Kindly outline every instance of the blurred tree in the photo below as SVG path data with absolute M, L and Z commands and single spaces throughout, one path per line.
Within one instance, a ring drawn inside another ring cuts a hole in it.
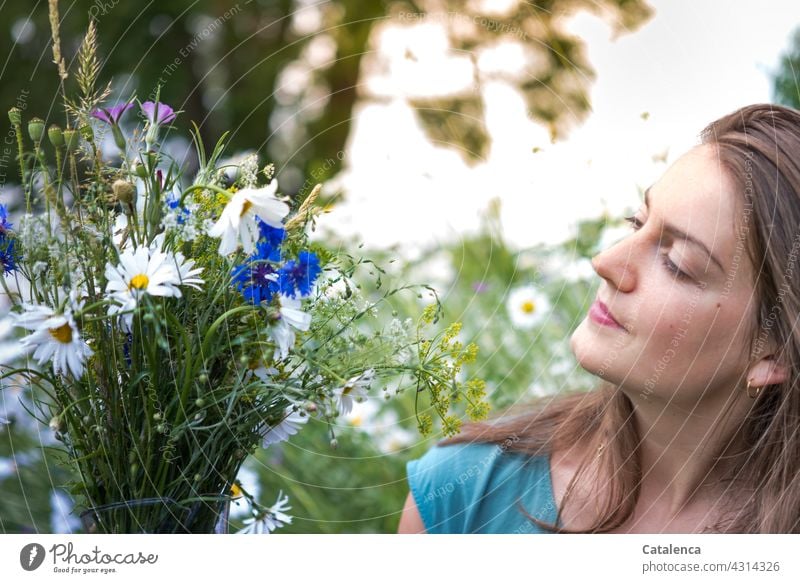
M 792 107 L 796 109 L 800 109 L 800 27 L 795 32 L 787 50 L 781 57 L 780 64 L 773 80 L 773 100 L 777 103 Z
M 231 130 L 231 151 L 268 147 L 269 156 L 277 163 L 285 193 L 304 191 L 338 172 L 357 100 L 377 98 L 365 85 L 365 76 L 378 65 L 378 34 L 387 27 L 413 27 L 435 22 L 443 27 L 448 39 L 447 53 L 470 59 L 474 83 L 466 90 L 450 94 L 409 95 L 431 140 L 453 146 L 471 161 L 482 159 L 490 142 L 484 126 L 481 89 L 488 81 L 504 79 L 524 94 L 531 118 L 549 127 L 554 140 L 589 113 L 588 87 L 595 75 L 586 58 L 584 42 L 562 30 L 567 17 L 585 9 L 598 14 L 610 23 L 615 34 L 634 30 L 652 14 L 644 0 L 552 0 L 495 2 L 460 0 L 382 0 L 376 1 L 338 0 L 322 3 L 305 0 L 207 0 L 125 3 L 118 0 L 77 0 L 61 5 L 62 48 L 68 63 L 75 56 L 90 17 L 97 20 L 105 80 L 115 78 L 115 99 L 125 99 L 134 93 L 143 101 L 153 97 L 156 86 L 162 85 L 161 100 L 185 111 L 177 122 L 183 130 L 194 120 L 209 143 L 226 130 Z M 0 71 L 0 101 L 7 109 L 15 105 L 52 123 L 63 123 L 64 117 L 57 94 L 57 79 L 49 50 L 50 34 L 46 3 L 12 2 L 0 6 L 6 29 L 0 36 L 0 54 L 7 55 Z M 496 55 L 520 55 L 522 65 L 513 71 L 482 64 L 481 59 L 492 51 L 509 49 Z M 4 170 L 13 168 L 13 148 L 6 148 Z M 413 63 L 416 48 L 409 46 L 405 57 Z M 10 128 L 3 115 L 0 130 L 5 136 Z M 68 91 L 75 85 L 73 74 L 67 81 Z

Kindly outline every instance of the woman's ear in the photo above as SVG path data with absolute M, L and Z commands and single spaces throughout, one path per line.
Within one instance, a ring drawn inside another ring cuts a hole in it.
M 750 382 L 751 387 L 763 387 L 768 385 L 781 383 L 788 379 L 788 372 L 787 368 L 776 360 L 774 353 L 762 358 L 752 365 L 748 371 L 746 380 Z

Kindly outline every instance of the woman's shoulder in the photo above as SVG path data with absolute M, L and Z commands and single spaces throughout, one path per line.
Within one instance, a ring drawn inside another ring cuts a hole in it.
M 556 513 L 553 498 L 548 455 L 532 456 L 528 454 L 509 450 L 506 444 L 474 442 L 433 446 L 421 457 L 407 463 L 407 471 L 409 486 L 427 531 L 431 533 L 526 533 L 543 532 L 540 528 L 526 518 L 519 506 L 538 519 L 553 523 Z

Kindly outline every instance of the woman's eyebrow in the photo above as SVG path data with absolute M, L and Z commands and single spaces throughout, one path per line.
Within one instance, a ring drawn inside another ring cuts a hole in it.
M 724 269 L 720 261 L 712 254 L 707 246 L 703 242 L 687 233 L 668 223 L 663 222 L 663 230 L 668 232 L 686 241 L 694 244 L 702 249 L 719 268 L 724 273 Z M 644 193 L 644 203 L 649 212 L 649 197 L 652 186 L 646 189 Z

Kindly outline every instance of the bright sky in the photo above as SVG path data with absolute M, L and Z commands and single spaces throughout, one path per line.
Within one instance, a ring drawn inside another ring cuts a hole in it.
M 793 27 L 800 23 L 800 9 L 795 1 L 773 1 L 756 9 L 751 1 L 651 0 L 657 14 L 637 32 L 612 40 L 610 27 L 593 15 L 582 13 L 569 20 L 569 31 L 585 40 L 588 57 L 598 76 L 591 88 L 592 115 L 563 142 L 551 145 L 545 130 L 527 119 L 523 100 L 505 83 L 486 86 L 487 125 L 494 141 L 488 161 L 469 169 L 455 151 L 430 145 L 404 99 L 415 92 L 414 83 L 441 84 L 447 72 L 454 87 L 463 83 L 464 67 L 458 58 L 448 61 L 441 56 L 444 41 L 435 23 L 385 34 L 380 49 L 392 65 L 390 74 L 376 75 L 369 86 L 387 99 L 360 108 L 345 161 L 350 164 L 342 179 L 349 197 L 321 222 L 338 232 L 357 231 L 370 247 L 453 240 L 480 227 L 480 217 L 492 198 L 500 197 L 504 230 L 509 243 L 523 247 L 540 242 L 557 242 L 570 237 L 579 218 L 597 216 L 606 208 L 616 216 L 639 204 L 638 191 L 653 182 L 675 158 L 697 141 L 698 132 L 710 121 L 741 106 L 771 100 L 770 71 L 777 69 L 779 54 L 787 48 Z M 413 51 L 421 69 L 408 71 L 407 49 Z M 669 148 L 667 163 L 652 160 Z

